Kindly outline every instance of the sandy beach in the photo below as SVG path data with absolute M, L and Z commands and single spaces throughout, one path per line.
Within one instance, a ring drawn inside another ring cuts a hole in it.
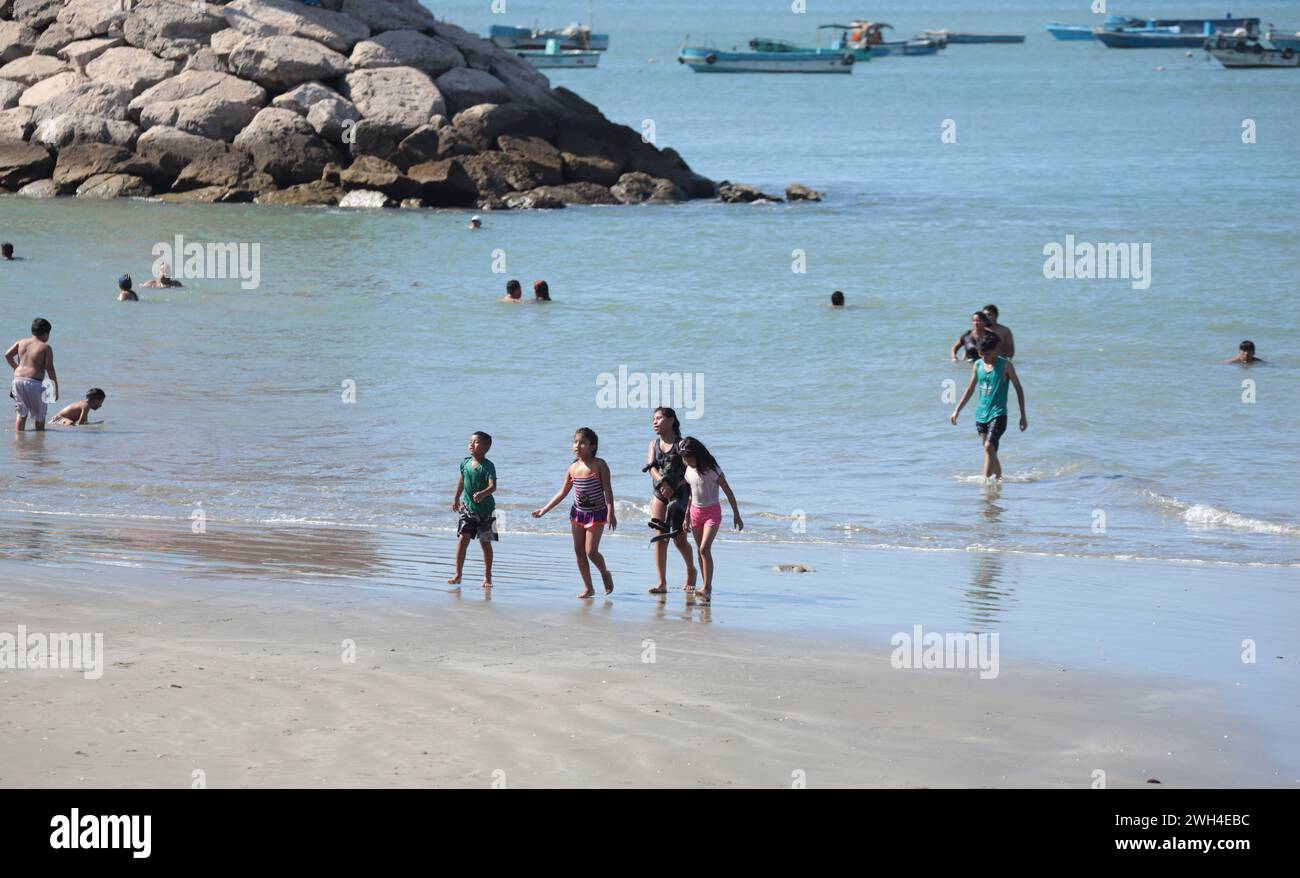
M 688 605 L 680 591 L 663 603 L 635 591 L 580 604 L 557 586 L 544 595 L 503 584 L 485 601 L 481 589 L 358 589 L 349 584 L 166 574 L 116 568 L 58 570 L 8 562 L 0 568 L 0 631 L 102 632 L 103 676 L 95 680 L 74 669 L 8 671 L 0 675 L 1 787 L 188 787 L 199 777 L 209 787 L 701 786 L 706 787 L 1091 787 L 1102 770 L 1108 787 L 1141 786 L 1151 778 L 1173 786 L 1291 786 L 1296 775 L 1269 751 L 1267 733 L 1217 688 L 1116 660 L 1112 669 L 1003 656 L 998 677 L 984 680 L 976 669 L 899 669 L 891 665 L 888 640 L 844 629 L 783 634 L 725 622 L 740 617 L 721 596 L 711 609 Z M 756 548 L 728 546 L 727 562 L 756 571 L 734 579 L 779 578 Z M 900 577 L 936 562 L 918 553 L 879 553 Z M 529 558 L 565 562 L 558 540 L 531 539 Z M 807 587 L 824 587 L 833 570 L 804 574 Z M 762 603 L 779 614 L 779 600 Z

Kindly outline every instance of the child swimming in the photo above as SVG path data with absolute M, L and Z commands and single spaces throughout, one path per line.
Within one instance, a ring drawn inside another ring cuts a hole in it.
M 689 522 L 697 547 L 699 568 L 703 578 L 703 589 L 695 594 L 704 602 L 710 602 L 714 570 L 711 548 L 722 519 L 722 512 L 718 494 L 720 489 L 725 493 L 733 514 L 733 526 L 738 531 L 743 530 L 743 523 L 735 496 L 717 462 L 701 441 L 688 436 L 679 443 L 679 451 L 686 466 L 686 478 L 691 490 L 691 502 L 689 510 Z
M 107 396 L 101 388 L 91 388 L 86 394 L 84 400 L 72 404 L 66 407 L 57 414 L 51 422 L 56 425 L 67 426 L 86 425 L 91 410 L 99 410 Z
M 585 587 L 579 598 L 591 598 L 595 596 L 589 564 L 594 564 L 601 574 L 606 595 L 614 592 L 614 580 L 598 548 L 606 522 L 612 531 L 617 525 L 610 471 L 605 461 L 596 456 L 599 441 L 596 433 L 586 426 L 576 431 L 573 441 L 574 460 L 568 468 L 562 487 L 545 506 L 532 512 L 535 518 L 540 518 L 556 506 L 573 490 L 575 501 L 570 510 L 570 522 L 577 565 Z

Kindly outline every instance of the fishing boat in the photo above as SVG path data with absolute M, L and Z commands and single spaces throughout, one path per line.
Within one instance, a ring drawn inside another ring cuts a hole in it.
M 559 29 L 543 29 L 514 26 L 492 25 L 489 30 L 488 40 L 503 48 L 516 51 L 545 51 L 549 40 L 553 39 L 560 40 L 560 51 L 588 51 L 601 52 L 609 49 L 609 35 L 592 33 L 590 27 L 575 23 Z
M 533 50 L 519 50 L 514 54 L 538 68 L 594 68 L 599 65 L 601 52 L 572 49 L 570 50 L 562 49 L 560 40 L 553 38 L 547 41 L 545 49 L 539 51 Z
M 1266 38 L 1242 37 L 1220 35 L 1205 41 L 1205 49 L 1227 69 L 1236 69 L 1270 67 L 1275 68 L 1300 68 L 1300 51 L 1293 45 L 1280 46 Z
M 726 51 L 710 46 L 682 46 L 677 60 L 695 72 L 718 73 L 816 73 L 851 74 L 856 59 L 853 52 L 847 52 L 815 49 L 801 49 L 784 41 L 759 39 L 749 41 L 750 52 L 736 50 Z
M 1058 23 L 1049 23 L 1043 27 L 1057 40 L 1091 41 L 1095 39 L 1092 27 L 1085 25 L 1074 25 Z
M 855 60 L 883 57 L 890 55 L 933 55 L 946 46 L 946 39 L 918 36 L 908 40 L 887 41 L 883 39 L 883 29 L 894 29 L 890 24 L 854 20 L 847 25 L 833 24 L 819 26 L 818 31 L 831 30 L 837 32 L 829 47 L 833 50 L 854 52 Z
M 1244 36 L 1253 37 L 1258 35 L 1260 18 L 1226 18 L 1222 19 L 1153 19 L 1144 21 L 1139 25 L 1103 26 L 1094 28 L 1095 38 L 1110 48 L 1201 48 L 1207 38 L 1219 35 Z
M 1018 43 L 1024 43 L 1026 39 L 1025 35 L 988 33 L 958 32 L 952 32 L 945 28 L 943 29 L 929 29 L 924 31 L 922 35 L 927 38 L 934 39 L 940 39 L 950 44 Z
M 1300 31 L 1288 31 L 1280 30 L 1271 24 L 1269 24 L 1268 29 L 1265 35 L 1265 39 L 1276 47 L 1281 49 L 1290 48 L 1300 51 Z

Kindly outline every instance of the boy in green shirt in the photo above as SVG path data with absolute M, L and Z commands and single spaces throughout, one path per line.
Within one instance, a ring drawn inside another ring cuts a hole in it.
M 492 588 L 491 571 L 493 556 L 492 542 L 498 539 L 495 524 L 495 504 L 492 494 L 497 490 L 495 466 L 485 456 L 492 442 L 490 434 L 479 431 L 471 435 L 468 445 L 470 455 L 461 461 L 460 474 L 452 505 L 452 510 L 460 513 L 455 574 L 447 583 L 459 586 L 469 543 L 475 539 L 480 541 L 484 557 L 484 579 L 482 584 L 485 589 Z
M 1002 479 L 1002 470 L 998 454 L 999 441 L 1007 426 L 1007 392 L 1009 386 L 1014 387 L 1018 398 L 1020 413 L 1019 430 L 1027 430 L 1024 392 L 1014 367 L 1007 357 L 998 355 L 1000 340 L 987 332 L 979 344 L 980 359 L 973 364 L 971 379 L 965 392 L 949 419 L 955 426 L 959 414 L 978 386 L 979 400 L 976 412 L 976 428 L 985 449 L 984 478 Z

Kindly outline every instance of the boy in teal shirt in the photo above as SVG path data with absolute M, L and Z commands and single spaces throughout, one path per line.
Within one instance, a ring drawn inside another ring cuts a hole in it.
M 951 423 L 955 425 L 960 412 L 978 385 L 980 395 L 976 413 L 976 426 L 985 450 L 984 477 L 1002 479 L 1002 471 L 997 452 L 1000 439 L 1007 426 L 1007 391 L 1009 385 L 1015 387 L 1021 412 L 1019 425 L 1021 432 L 1027 429 L 1024 392 L 1014 367 L 1007 357 L 996 355 L 1000 342 L 997 337 L 986 334 L 979 344 L 980 359 L 973 364 L 971 379 L 964 394 L 950 418 Z
M 468 445 L 470 455 L 461 461 L 460 475 L 452 505 L 452 510 L 460 513 L 455 574 L 447 583 L 459 586 L 469 543 L 476 538 L 481 543 L 484 559 L 484 579 L 482 584 L 485 589 L 492 588 L 491 571 L 493 556 L 492 542 L 498 539 L 495 524 L 495 503 L 492 495 L 497 487 L 495 467 L 485 456 L 492 443 L 491 435 L 480 431 L 471 435 Z

